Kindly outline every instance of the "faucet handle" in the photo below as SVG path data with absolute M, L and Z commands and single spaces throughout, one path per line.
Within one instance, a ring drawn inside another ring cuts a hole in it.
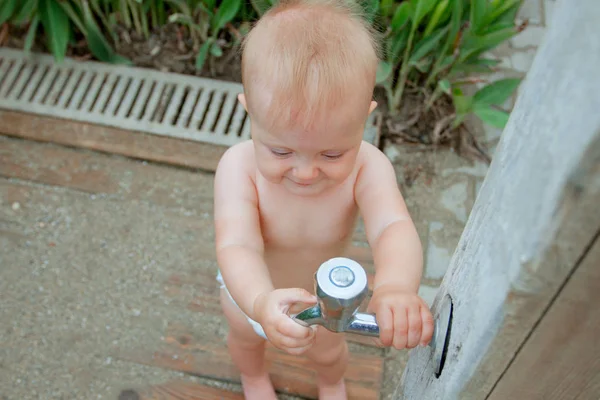
M 319 304 L 291 317 L 302 325 L 320 324 L 332 332 L 342 332 L 348 330 L 355 318 L 359 307 L 368 294 L 368 284 L 366 272 L 360 264 L 350 259 L 342 257 L 337 257 L 328 260 L 320 266 L 315 275 L 315 292 Z M 359 328 L 359 324 L 353 324 L 352 327 Z
M 348 258 L 342 257 L 336 257 L 328 260 L 320 266 L 315 275 L 315 292 L 320 301 L 325 303 L 330 302 L 334 302 L 333 306 L 337 306 L 339 302 L 346 308 L 353 308 L 352 313 L 357 309 L 368 294 L 368 284 L 367 275 L 363 267 L 357 262 Z M 325 316 L 330 307 L 325 307 Z

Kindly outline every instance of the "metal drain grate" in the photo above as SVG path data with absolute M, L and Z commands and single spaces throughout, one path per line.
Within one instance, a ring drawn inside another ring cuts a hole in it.
M 250 122 L 244 109 L 237 99 L 237 95 L 243 91 L 241 84 L 172 73 L 166 73 L 149 69 L 105 64 L 91 61 L 80 62 L 67 58 L 59 65 L 55 64 L 52 56 L 38 53 L 27 54 L 16 49 L 0 48 L 0 108 L 5 109 L 74 120 L 125 129 L 227 146 L 233 145 L 250 137 Z M 376 130 L 373 116 L 368 121 L 364 139 L 376 145 Z

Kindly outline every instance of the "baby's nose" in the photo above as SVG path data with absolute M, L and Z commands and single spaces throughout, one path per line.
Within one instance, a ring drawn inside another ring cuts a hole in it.
M 312 165 L 308 164 L 303 164 L 305 165 L 300 165 L 295 168 L 294 169 L 294 175 L 296 179 L 306 181 L 312 180 L 318 176 L 318 169 Z

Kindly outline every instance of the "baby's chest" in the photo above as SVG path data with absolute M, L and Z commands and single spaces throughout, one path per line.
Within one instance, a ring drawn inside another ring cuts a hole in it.
M 325 247 L 338 245 L 346 241 L 351 234 L 356 220 L 357 208 L 352 197 L 345 196 L 341 193 L 337 196 L 333 196 L 325 199 L 300 201 L 288 199 L 276 199 L 266 196 L 261 202 L 261 224 L 263 239 L 266 245 L 290 248 L 301 246 Z

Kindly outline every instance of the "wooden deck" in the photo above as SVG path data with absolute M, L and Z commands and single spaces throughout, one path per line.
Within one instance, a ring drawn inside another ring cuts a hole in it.
M 181 206 L 207 213 L 212 213 L 212 174 L 180 171 L 176 180 L 167 175 L 172 169 L 164 165 L 148 164 L 117 156 L 25 139 L 16 139 L 0 136 L 0 174 L 5 180 L 5 184 L 14 186 L 15 190 L 21 181 L 61 187 L 67 190 L 113 196 L 115 200 L 125 202 L 142 200 L 165 206 Z M 125 348 L 114 351 L 113 358 L 209 378 L 218 382 L 239 382 L 239 375 L 228 354 L 224 337 L 200 335 L 187 326 L 170 322 L 162 335 L 156 335 L 154 348 Z M 198 317 L 210 323 L 216 318 L 222 318 L 218 302 L 218 286 L 215 281 L 214 271 L 200 269 L 190 274 L 173 273 L 164 284 L 164 292 L 171 300 L 169 304 L 174 315 L 183 310 L 198 311 Z M 346 376 L 350 399 L 379 399 L 384 362 L 382 349 L 372 349 L 373 343 L 369 338 L 349 335 L 349 340 L 360 344 L 352 354 L 349 368 Z M 315 376 L 305 357 L 293 357 L 269 346 L 267 353 L 273 380 L 278 391 L 306 398 L 316 398 Z M 217 387 L 179 380 L 122 392 L 122 399 L 241 399 L 240 394 L 226 391 Z M 372 273 L 372 264 L 368 247 L 356 246 L 346 255 L 359 261 Z M 202 243 L 194 253 L 214 262 L 213 243 Z M 366 243 L 364 234 L 356 231 L 355 243 Z M 195 293 L 191 301 L 184 293 Z M 124 190 L 122 183 L 125 179 L 128 183 Z

